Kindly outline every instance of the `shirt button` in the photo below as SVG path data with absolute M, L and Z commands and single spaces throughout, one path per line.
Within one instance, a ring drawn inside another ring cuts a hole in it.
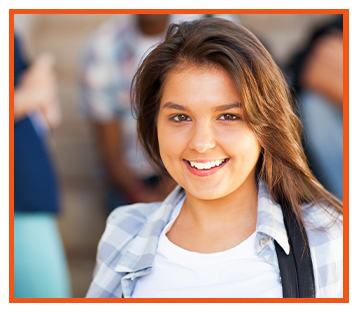
M 267 244 L 268 243 L 266 238 L 261 238 L 259 242 L 259 243 L 262 248 L 266 246 Z

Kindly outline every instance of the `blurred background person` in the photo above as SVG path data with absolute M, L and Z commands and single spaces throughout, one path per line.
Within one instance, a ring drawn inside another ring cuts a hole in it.
M 56 127 L 61 119 L 57 99 L 57 85 L 54 70 L 54 57 L 50 54 L 40 54 L 31 65 L 27 66 L 22 53 L 20 40 L 15 33 L 14 44 L 14 184 L 14 297 L 19 298 L 57 298 L 70 296 L 69 276 L 67 268 L 66 259 L 56 221 L 56 215 L 60 209 L 56 177 L 50 157 L 47 140 L 50 127 Z
M 107 203 L 109 212 L 120 205 L 138 202 L 162 201 L 176 184 L 169 176 L 162 176 L 154 170 L 145 157 L 137 140 L 136 120 L 133 118 L 130 105 L 129 92 L 131 83 L 134 73 L 142 58 L 150 49 L 154 45 L 159 42 L 164 35 L 169 24 L 182 19 L 196 19 L 199 15 L 140 14 L 138 15 L 116 16 L 105 22 L 90 38 L 84 52 L 82 65 L 80 71 L 81 104 L 86 115 L 92 121 L 107 182 Z
M 343 16 L 339 14 L 336 19 L 313 31 L 308 43 L 293 58 L 286 71 L 291 82 L 292 93 L 297 102 L 304 129 L 303 140 L 305 151 L 314 174 L 326 189 L 343 201 Z

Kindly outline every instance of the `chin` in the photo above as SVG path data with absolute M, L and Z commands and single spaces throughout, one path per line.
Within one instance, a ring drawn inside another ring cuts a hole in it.
M 198 199 L 203 200 L 214 200 L 222 198 L 228 195 L 223 192 L 221 192 L 216 188 L 215 190 L 211 189 L 199 190 L 193 190 L 189 193 L 193 196 Z

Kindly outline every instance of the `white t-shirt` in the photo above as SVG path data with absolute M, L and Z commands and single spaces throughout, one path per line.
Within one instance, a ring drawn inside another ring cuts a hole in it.
M 272 266 L 261 257 L 257 256 L 254 246 L 256 232 L 240 244 L 228 250 L 214 253 L 201 253 L 189 251 L 179 247 L 171 242 L 166 235 L 179 213 L 185 199 L 184 197 L 174 208 L 170 222 L 165 227 L 159 239 L 157 253 L 155 257 L 152 272 L 138 279 L 132 295 L 133 298 L 255 298 L 282 298 L 282 287 L 279 279 L 279 275 Z

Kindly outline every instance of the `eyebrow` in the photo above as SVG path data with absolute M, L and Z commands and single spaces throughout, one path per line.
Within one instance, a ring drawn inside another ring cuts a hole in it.
M 214 110 L 215 112 L 219 111 L 223 111 L 228 110 L 234 108 L 241 108 L 242 106 L 243 105 L 239 102 L 234 102 L 236 103 L 222 105 L 215 107 Z M 182 111 L 187 111 L 187 109 L 183 106 L 169 101 L 163 105 L 163 108 L 170 108 Z
M 243 105 L 239 102 L 236 102 L 231 104 L 221 105 L 219 106 L 214 108 L 214 111 L 223 111 L 228 110 L 234 108 L 241 108 L 242 106 Z
M 166 108 L 170 108 L 182 111 L 186 111 L 186 108 L 184 106 L 177 104 L 176 104 L 172 102 L 168 102 L 163 105 L 163 109 Z

